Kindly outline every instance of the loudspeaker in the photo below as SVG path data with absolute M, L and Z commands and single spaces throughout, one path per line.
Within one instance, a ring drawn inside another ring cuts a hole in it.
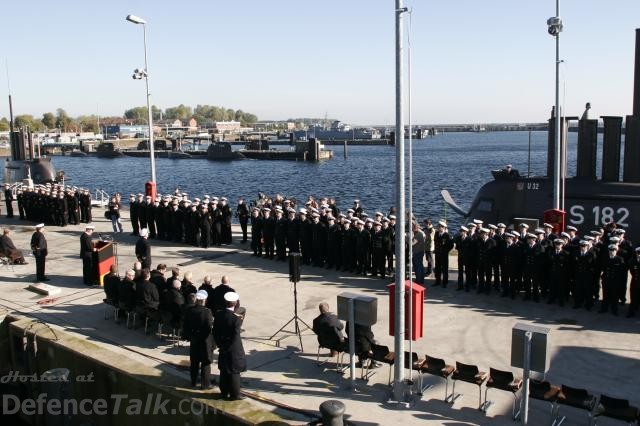
M 300 281 L 300 271 L 301 255 L 298 253 L 289 254 L 289 278 L 290 282 L 296 282 L 296 283 Z

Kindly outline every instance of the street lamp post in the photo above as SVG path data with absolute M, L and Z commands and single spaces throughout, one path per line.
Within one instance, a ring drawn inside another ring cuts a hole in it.
M 144 48 L 144 70 L 135 69 L 133 76 L 134 79 L 145 79 L 147 107 L 148 111 L 148 123 L 149 143 L 151 166 L 151 181 L 156 183 L 155 156 L 152 111 L 151 106 L 149 86 L 148 75 L 147 44 L 147 29 L 145 20 L 135 15 L 128 15 L 126 18 L 127 21 L 143 26 Z
M 556 51 L 555 66 L 555 123 L 554 171 L 553 200 L 553 208 L 559 210 L 564 210 L 564 194 L 561 193 L 561 179 L 562 161 L 561 157 L 562 151 L 561 146 L 562 142 L 561 131 L 561 125 L 562 113 L 560 109 L 559 81 L 560 55 L 560 34 L 563 29 L 563 24 L 560 16 L 560 0 L 556 0 L 556 15 L 547 20 L 548 29 L 548 33 L 555 38 Z

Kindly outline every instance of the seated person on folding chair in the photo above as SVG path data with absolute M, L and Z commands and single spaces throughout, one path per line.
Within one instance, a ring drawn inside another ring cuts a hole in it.
M 0 237 L 0 255 L 7 256 L 12 263 L 18 265 L 26 265 L 27 263 L 24 258 L 22 252 L 18 249 L 17 249 L 9 236 L 10 232 L 10 228 L 4 228 L 2 235 Z
M 145 313 L 156 311 L 158 309 L 160 300 L 158 290 L 156 286 L 149 281 L 150 273 L 148 269 L 143 269 L 143 279 L 142 284 L 138 286 L 137 290 L 139 291 L 138 296 L 138 304 L 142 306 Z
M 372 349 L 372 344 L 376 344 L 371 327 L 355 323 L 354 325 L 355 337 L 355 352 L 358 357 L 360 366 L 362 364 L 362 360 L 371 359 L 373 354 Z M 374 368 L 379 367 L 380 364 L 372 360 L 371 363 L 370 368 Z M 347 321 L 345 330 L 348 338 L 349 328 L 349 324 Z
M 117 274 L 117 268 L 115 264 L 111 264 L 109 273 L 104 277 L 104 284 L 103 286 L 106 298 L 111 301 L 117 306 L 119 301 L 118 290 L 121 284 L 121 280 Z
M 175 279 L 172 284 L 171 288 L 165 294 L 164 306 L 167 312 L 169 312 L 171 316 L 171 323 L 172 327 L 179 329 L 181 328 L 183 319 L 183 311 L 185 303 L 185 299 L 180 290 L 181 286 L 181 281 Z
M 323 347 L 331 350 L 331 356 L 335 356 L 336 352 L 340 352 L 344 350 L 343 346 L 344 338 L 342 331 L 343 329 L 343 325 L 336 315 L 330 312 L 329 306 L 325 301 L 319 304 L 320 315 L 313 320 L 313 332 L 317 335 L 318 343 Z
M 134 281 L 135 276 L 135 272 L 133 269 L 129 269 L 126 273 L 125 278 L 121 282 L 120 286 L 118 290 L 118 299 L 121 309 L 125 309 L 127 311 L 131 311 L 135 308 L 136 302 L 136 285 Z

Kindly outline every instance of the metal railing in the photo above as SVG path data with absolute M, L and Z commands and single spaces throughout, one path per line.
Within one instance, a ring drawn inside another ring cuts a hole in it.
M 108 193 L 103 190 L 99 189 L 95 189 L 95 194 L 94 201 L 100 206 L 105 206 L 108 204 L 110 197 Z

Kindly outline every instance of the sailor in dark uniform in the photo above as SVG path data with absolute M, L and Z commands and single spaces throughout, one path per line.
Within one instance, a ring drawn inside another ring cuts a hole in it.
M 296 212 L 294 208 L 289 207 L 287 211 L 288 219 L 287 217 L 286 236 L 286 245 L 288 249 L 289 254 L 294 253 L 299 253 L 300 249 L 299 245 L 300 235 L 300 220 L 296 218 Z
M 275 220 L 271 216 L 271 210 L 268 208 L 263 208 L 263 212 L 264 216 L 262 226 L 262 234 L 265 253 L 264 256 L 266 258 L 273 259 L 274 255 L 274 248 L 275 226 Z
M 200 246 L 207 249 L 211 244 L 212 228 L 213 220 L 209 212 L 207 205 L 203 205 L 200 212 L 192 210 L 189 222 L 195 225 L 195 221 L 199 221 L 198 226 L 200 233 Z M 188 239 L 193 242 L 195 235 L 195 229 L 191 229 L 191 224 L 189 227 L 190 231 L 186 234 Z
M 25 220 L 26 218 L 26 214 L 25 203 L 26 197 L 24 192 L 20 189 L 18 189 L 16 197 L 17 201 L 17 205 L 19 213 L 20 220 Z
M 309 220 L 308 215 L 309 214 L 308 210 L 304 208 L 300 208 L 299 212 L 300 226 L 300 245 L 301 249 L 302 261 L 304 265 L 310 265 L 313 255 L 313 223 Z
M 49 281 L 45 274 L 45 270 L 46 256 L 48 255 L 47 242 L 43 232 L 44 224 L 41 223 L 35 226 L 35 231 L 32 235 L 30 245 L 35 259 L 36 267 L 36 281 Z
M 573 294 L 574 298 L 574 310 L 583 306 L 588 310 L 592 309 L 593 303 L 592 290 L 593 276 L 596 271 L 596 258 L 593 252 L 589 250 L 589 242 L 582 239 L 579 243 L 579 248 L 578 252 L 572 255 L 575 281 L 575 286 Z
M 286 250 L 287 228 L 287 219 L 283 215 L 283 211 L 280 206 L 276 206 L 275 213 L 275 217 L 274 238 L 276 249 L 276 254 L 277 260 L 282 261 L 286 261 Z
M 608 245 L 608 256 L 604 261 L 602 267 L 602 281 L 603 299 L 599 313 L 604 313 L 611 309 L 612 314 L 617 315 L 617 308 L 620 292 L 624 286 L 628 278 L 627 268 L 622 257 L 617 255 L 618 247 L 614 244 Z
M 523 258 L 522 263 L 522 286 L 525 293 L 524 300 L 528 300 L 532 299 L 537 302 L 539 301 L 539 283 L 537 267 L 538 267 L 538 260 L 543 254 L 541 246 L 537 243 L 537 239 L 535 235 L 531 233 L 527 233 L 525 237 L 526 242 L 522 247 L 522 254 Z
M 190 342 L 190 367 L 191 385 L 195 387 L 197 379 L 200 374 L 200 385 L 201 389 L 208 389 L 211 387 L 210 382 L 211 363 L 213 362 L 214 338 L 213 340 L 212 329 L 214 321 L 211 311 L 205 307 L 206 301 L 208 295 L 206 291 L 201 290 L 196 293 L 196 299 L 195 306 L 186 312 L 183 328 L 184 335 Z
M 4 193 L 5 197 L 6 211 L 7 209 L 6 217 L 9 218 L 13 218 L 13 205 L 12 205 L 14 197 L 13 196 L 12 190 L 10 188 L 9 184 L 5 184 L 4 186 L 5 188 Z
M 357 223 L 356 240 L 355 238 L 356 246 L 355 252 L 356 254 L 356 273 L 366 276 L 369 271 L 368 268 L 369 251 L 371 240 L 371 236 L 368 230 L 364 226 L 365 222 L 360 218 Z
M 341 262 L 341 232 L 340 225 L 336 224 L 336 221 L 332 213 L 327 216 L 327 249 L 326 268 L 329 269 L 334 268 L 339 269 Z
M 260 209 L 255 206 L 252 210 L 250 221 L 251 221 L 251 248 L 253 251 L 253 256 L 258 256 L 258 257 L 262 255 L 262 219 L 260 216 Z
M 137 197 L 137 207 L 139 226 L 140 229 L 145 228 L 147 227 L 146 208 L 146 204 L 144 196 L 142 194 L 138 194 Z
M 246 371 L 246 360 L 242 340 L 240 335 L 242 322 L 240 318 L 234 311 L 235 306 L 239 298 L 238 294 L 234 292 L 227 292 L 224 296 L 226 303 L 226 309 L 215 312 L 214 328 L 213 330 L 214 338 L 219 350 L 218 361 L 218 365 L 220 372 L 220 381 L 219 385 L 222 396 L 230 400 L 236 400 L 243 399 L 240 393 L 240 373 Z
M 633 317 L 638 308 L 640 304 L 640 246 L 634 250 L 634 255 L 630 260 L 628 264 L 628 268 L 631 276 L 630 287 L 630 302 L 627 317 Z
M 466 226 L 461 226 L 457 235 L 453 238 L 454 245 L 458 253 L 457 259 L 458 267 L 458 284 L 457 289 L 458 291 L 463 290 L 464 286 L 465 267 L 466 257 L 468 253 L 469 244 L 468 229 Z
M 246 243 L 248 234 L 247 233 L 247 227 L 249 219 L 249 211 L 247 206 L 244 202 L 244 200 L 241 196 L 238 201 L 235 214 L 239 221 L 241 227 L 242 235 L 242 243 Z
M 83 280 L 84 284 L 89 286 L 94 284 L 94 278 L 92 264 L 92 254 L 95 250 L 92 240 L 92 235 L 95 228 L 93 225 L 87 225 L 84 232 L 81 234 L 80 241 L 80 255 L 83 265 Z
M 220 197 L 221 223 L 221 244 L 232 244 L 232 218 L 233 214 L 230 207 L 227 203 L 227 197 Z
M 394 273 L 394 261 L 395 233 L 395 216 L 388 217 L 382 217 L 382 228 L 384 240 L 383 240 L 386 263 L 386 271 L 389 275 Z
M 349 219 L 345 218 L 342 225 L 341 236 L 342 245 L 341 250 L 342 267 L 342 271 L 346 271 L 351 272 L 355 269 L 355 241 L 356 235 L 351 227 L 352 222 Z
M 364 211 L 360 203 L 360 200 L 356 199 L 355 198 L 354 203 L 352 208 L 354 212 L 354 216 L 358 218 L 361 218 L 362 214 Z
M 568 294 L 568 283 L 570 264 L 570 260 L 569 253 L 563 248 L 564 244 L 564 240 L 561 238 L 556 238 L 553 242 L 554 248 L 548 252 L 549 275 L 550 277 L 549 296 L 548 303 L 551 304 L 557 301 L 560 306 L 563 306 Z
M 129 199 L 130 218 L 133 230 L 131 234 L 133 236 L 139 236 L 139 232 L 138 207 L 138 203 L 134 194 L 130 194 Z
M 154 201 L 151 196 L 146 196 L 145 205 L 145 215 L 147 222 L 147 226 L 149 233 L 149 238 L 156 239 L 156 224 Z
M 435 265 L 434 269 L 435 277 L 435 281 L 434 286 L 442 285 L 444 288 L 448 283 L 449 253 L 453 247 L 453 241 L 447 230 L 447 224 L 443 221 L 438 221 L 438 228 L 434 236 Z
M 484 293 L 489 294 L 491 290 L 491 276 L 496 247 L 496 242 L 489 235 L 489 229 L 485 228 L 480 228 L 480 237 L 477 241 L 477 254 L 478 276 L 478 286 L 477 293 Z
M 143 269 L 150 269 L 152 261 L 151 256 L 151 248 L 150 244 L 148 240 L 148 231 L 146 228 L 142 228 L 139 233 L 140 233 L 140 237 L 136 243 L 135 248 L 135 254 Z
M 382 225 L 380 221 L 374 221 L 373 227 L 373 231 L 371 235 L 372 259 L 372 276 L 379 276 L 384 279 L 386 275 L 386 267 L 385 263 L 386 259 L 385 244 L 385 234 L 382 229 Z
M 502 250 L 501 269 L 502 297 L 510 296 L 513 300 L 520 289 L 520 281 L 522 274 L 522 248 L 521 244 L 516 242 L 519 238 L 518 234 L 505 232 L 503 237 L 504 245 Z

